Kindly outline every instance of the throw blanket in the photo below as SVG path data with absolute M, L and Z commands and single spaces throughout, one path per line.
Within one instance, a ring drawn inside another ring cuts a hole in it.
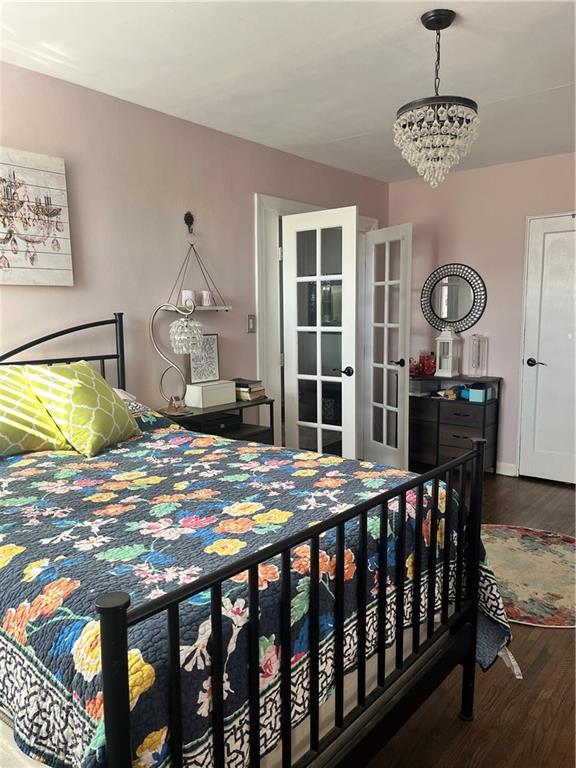
M 12 719 L 19 748 L 48 765 L 63 768 L 95 768 L 104 762 L 99 624 L 93 602 L 100 593 L 118 590 L 130 592 L 132 605 L 163 594 L 244 555 L 333 516 L 408 479 L 409 473 L 383 466 L 191 433 L 149 411 L 138 419 L 145 434 L 89 460 L 71 452 L 44 452 L 0 459 L 0 706 Z M 167 722 L 167 652 L 165 616 L 159 615 L 129 630 L 129 660 L 134 759 L 132 768 L 158 768 L 169 765 Z M 181 660 L 186 764 L 194 767 L 211 765 L 210 597 L 204 592 L 187 601 L 181 609 Z M 224 680 L 227 766 L 248 766 L 247 663 L 248 600 L 245 572 L 223 584 Z M 261 745 L 263 753 L 272 750 L 279 739 L 279 621 L 280 561 L 274 558 L 259 568 L 260 618 Z M 307 716 L 309 547 L 303 544 L 292 550 L 293 726 Z M 335 552 L 334 533 L 321 537 L 321 698 L 328 697 L 332 683 Z M 479 626 L 479 662 L 486 669 L 509 638 L 509 629 L 494 577 L 485 563 L 481 570 L 482 620 Z M 346 669 L 355 665 L 355 626 L 358 523 L 346 524 L 345 577 Z M 369 561 L 367 635 L 369 654 L 375 647 L 379 524 L 376 516 L 368 516 Z M 388 574 L 389 610 L 387 644 L 394 643 L 395 532 L 398 522 L 398 505 L 391 504 L 388 528 Z M 415 499 L 407 498 L 405 615 L 407 627 L 411 618 Z M 429 542 L 431 487 L 426 487 L 423 556 L 424 581 Z M 444 546 L 443 519 L 439 520 L 438 563 Z M 439 512 L 444 512 L 445 490 L 440 487 Z

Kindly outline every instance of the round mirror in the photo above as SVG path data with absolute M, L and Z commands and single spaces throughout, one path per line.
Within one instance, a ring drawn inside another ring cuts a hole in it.
M 450 328 L 457 332 L 466 330 L 474 325 L 481 317 L 485 308 L 487 297 L 485 285 L 479 274 L 471 268 L 462 264 L 447 264 L 433 271 L 428 277 L 423 287 L 421 297 L 421 307 L 426 320 L 435 328 L 439 330 Z
M 437 282 L 432 290 L 431 297 L 432 309 L 438 317 L 446 320 L 455 321 L 460 320 L 466 316 L 472 308 L 474 300 L 474 296 L 471 284 L 465 278 L 458 276 L 447 276 Z

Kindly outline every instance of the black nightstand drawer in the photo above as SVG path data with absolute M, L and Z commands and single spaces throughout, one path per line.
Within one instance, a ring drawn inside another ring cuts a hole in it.
M 223 413 L 211 415 L 208 419 L 206 416 L 201 417 L 195 416 L 181 417 L 176 420 L 179 425 L 189 430 L 207 434 L 224 435 L 230 431 L 238 428 L 242 423 L 240 415 Z
M 263 398 L 255 401 L 239 401 L 229 404 L 204 408 L 193 408 L 188 414 L 181 416 L 172 416 L 173 420 L 180 426 L 191 431 L 234 439 L 274 444 L 274 415 L 273 408 L 274 400 L 270 398 Z M 243 414 L 246 409 L 257 408 L 264 406 L 269 408 L 269 426 L 244 422 Z
M 189 429 L 207 434 L 220 435 L 225 436 L 231 432 L 237 430 L 242 423 L 240 415 L 226 414 L 220 414 L 217 418 L 203 419 L 196 422 L 192 421 L 188 426 Z

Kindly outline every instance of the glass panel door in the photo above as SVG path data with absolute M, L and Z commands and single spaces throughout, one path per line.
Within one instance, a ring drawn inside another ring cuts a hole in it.
M 291 447 L 350 457 L 356 456 L 355 401 L 355 343 L 356 207 L 351 207 L 283 217 L 285 380 L 286 394 L 286 443 Z
M 410 318 L 410 268 L 411 224 L 383 229 L 366 233 L 366 277 L 364 289 L 365 313 L 365 346 L 363 386 L 364 403 L 363 418 L 363 458 L 407 469 L 408 457 L 408 394 Z

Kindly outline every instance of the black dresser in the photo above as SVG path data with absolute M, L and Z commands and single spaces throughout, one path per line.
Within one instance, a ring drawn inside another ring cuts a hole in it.
M 493 396 L 483 402 L 471 402 L 462 399 L 448 400 L 431 395 L 427 396 L 410 395 L 409 426 L 409 464 L 411 470 L 419 472 L 458 457 L 471 449 L 470 439 L 479 437 L 487 439 L 485 469 L 495 471 L 496 465 L 501 378 L 497 377 L 478 377 L 458 376 L 447 379 L 432 377 L 413 377 L 415 381 L 438 382 L 438 389 L 442 389 L 452 384 L 483 384 L 489 387 Z

